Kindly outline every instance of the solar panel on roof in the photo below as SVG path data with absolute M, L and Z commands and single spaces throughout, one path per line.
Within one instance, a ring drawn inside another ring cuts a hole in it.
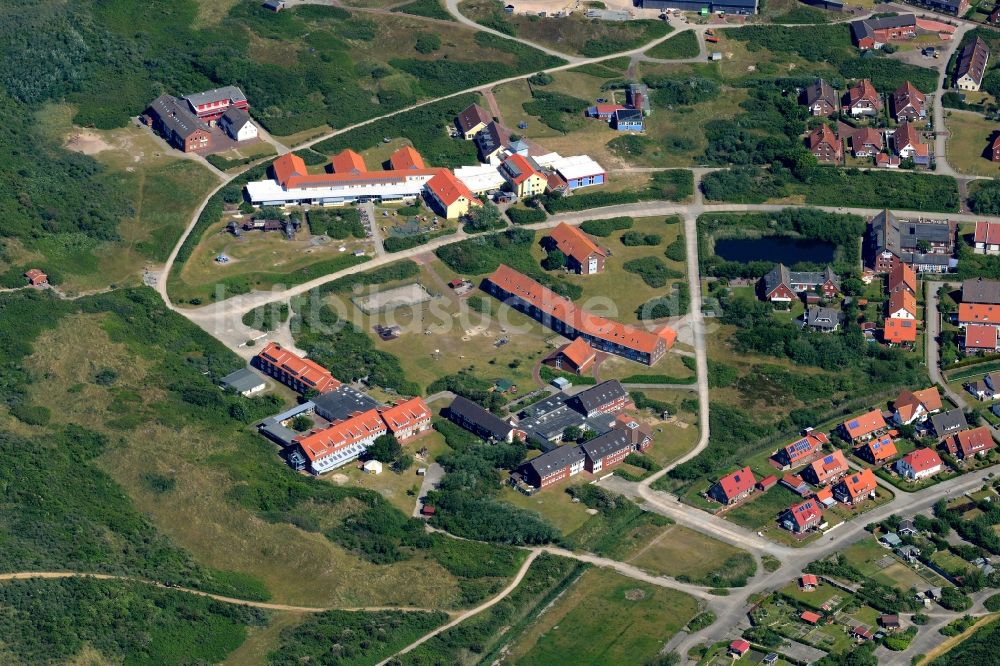
M 831 455 L 824 458 L 824 463 L 828 463 L 826 464 L 833 462 L 834 458 L 832 455 Z
M 859 422 L 856 420 L 852 420 L 854 421 L 849 422 L 848 427 L 854 429 L 852 428 L 856 428 L 859 426 Z

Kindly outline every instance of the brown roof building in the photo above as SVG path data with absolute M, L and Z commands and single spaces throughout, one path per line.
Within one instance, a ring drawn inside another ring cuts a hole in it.
M 856 117 L 861 116 L 875 116 L 882 110 L 882 99 L 869 79 L 863 79 L 849 88 L 846 100 L 846 106 L 852 116 Z
M 472 104 L 461 112 L 456 119 L 456 124 L 464 139 L 470 140 L 487 125 L 492 122 L 492 119 L 486 111 L 477 104 Z
M 819 161 L 834 162 L 838 162 L 842 160 L 843 156 L 843 151 L 841 142 L 828 125 L 822 124 L 814 129 L 807 137 L 807 143 L 809 148 L 812 153 Z
M 897 122 L 908 121 L 913 121 L 926 117 L 925 100 L 925 95 L 918 90 L 907 80 L 902 86 L 893 93 L 892 98 L 892 110 Z
M 561 223 L 548 234 L 552 243 L 566 256 L 569 268 L 582 275 L 591 275 L 603 271 L 605 259 L 609 256 L 610 252 L 606 249 L 599 246 L 586 234 L 577 227 L 565 223 Z

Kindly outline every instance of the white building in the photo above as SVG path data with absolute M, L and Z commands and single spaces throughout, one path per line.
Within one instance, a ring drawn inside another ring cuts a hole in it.
M 364 463 L 363 467 L 363 471 L 366 473 L 376 475 L 381 474 L 383 470 L 383 466 L 382 463 L 376 460 L 369 460 Z
M 219 119 L 219 125 L 232 139 L 241 142 L 258 138 L 258 130 L 247 112 L 236 107 L 232 107 Z
M 457 168 L 454 172 L 455 176 L 469 188 L 475 195 L 482 195 L 488 192 L 502 189 L 505 181 L 498 171 L 495 165 L 485 164 L 481 164 L 474 166 L 464 166 Z

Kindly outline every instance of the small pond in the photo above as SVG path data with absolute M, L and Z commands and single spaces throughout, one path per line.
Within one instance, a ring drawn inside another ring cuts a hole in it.
M 746 239 L 742 238 L 718 239 L 714 243 L 715 254 L 726 260 L 746 263 L 754 261 L 772 261 L 790 265 L 800 262 L 807 262 L 819 264 L 832 262 L 836 246 L 826 241 L 793 238 L 784 236 L 766 236 L 768 237 Z

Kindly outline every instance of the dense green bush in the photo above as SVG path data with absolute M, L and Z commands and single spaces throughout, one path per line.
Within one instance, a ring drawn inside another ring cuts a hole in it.
M 351 236 L 359 239 L 367 237 L 361 218 L 359 209 L 352 207 L 338 208 L 334 209 L 313 207 L 308 211 L 307 216 L 310 232 L 314 235 L 325 235 L 338 240 L 345 239 Z
M 663 261 L 656 257 L 644 257 L 628 261 L 623 264 L 624 270 L 639 275 L 648 286 L 655 288 L 661 288 L 665 286 L 668 280 L 682 278 L 683 274 L 667 266 Z
M 616 231 L 632 228 L 633 222 L 633 218 L 625 216 L 611 218 L 588 220 L 584 221 L 580 226 L 581 230 L 591 235 L 602 237 L 607 237 Z
M 427 17 L 441 20 L 454 21 L 456 20 L 447 10 L 439 0 L 415 0 L 404 5 L 394 7 L 392 11 Z
M 693 30 L 685 30 L 675 35 L 669 39 L 655 46 L 646 53 L 649 57 L 664 59 L 677 59 L 692 58 L 698 56 L 700 49 L 697 38 Z
M 288 320 L 289 314 L 289 307 L 287 303 L 281 302 L 274 302 L 254 308 L 243 315 L 242 319 L 242 323 L 251 328 L 267 332 L 276 330 L 281 324 Z
M 577 124 L 582 113 L 589 105 L 589 101 L 564 94 L 536 89 L 532 89 L 532 99 L 523 103 L 522 106 L 525 112 L 531 115 L 539 117 L 544 124 L 558 131 L 565 133 L 571 130 Z M 571 119 L 576 119 L 577 123 L 571 123 Z
M 542 222 L 548 217 L 542 208 L 531 208 L 511 207 L 505 212 L 513 224 L 519 225 L 532 224 Z
M 383 247 L 386 252 L 394 253 L 402 251 L 426 244 L 436 239 L 456 233 L 456 229 L 450 228 L 432 232 L 427 232 L 403 236 L 389 236 L 383 240 Z
M 662 241 L 662 237 L 658 234 L 647 234 L 633 230 L 623 234 L 620 239 L 623 245 L 628 246 L 652 246 L 659 245 Z
M 973 635 L 930 663 L 933 666 L 977 666 L 995 661 L 997 643 L 1000 639 L 1000 620 L 994 620 L 976 631 Z

